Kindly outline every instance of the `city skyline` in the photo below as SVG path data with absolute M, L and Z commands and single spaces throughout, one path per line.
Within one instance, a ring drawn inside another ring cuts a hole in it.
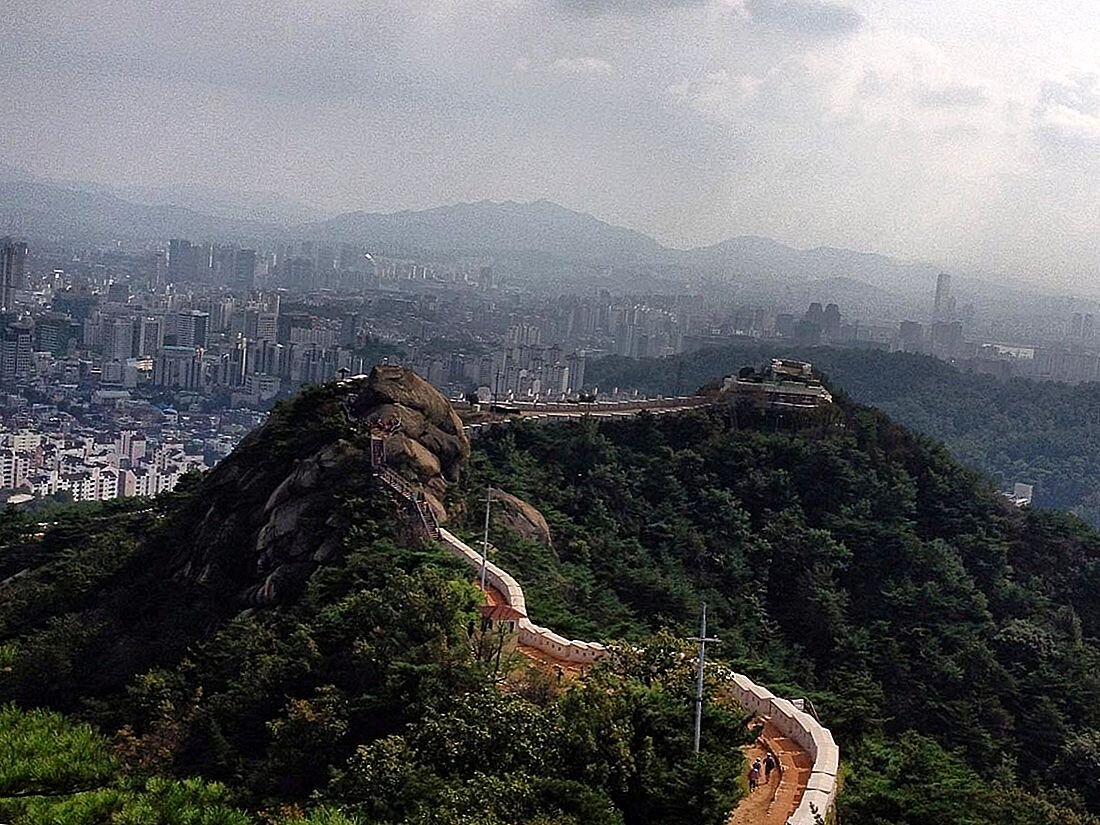
M 0 58 L 18 114 L 0 125 L 4 162 L 45 176 L 133 187 L 199 187 L 272 192 L 332 211 L 386 211 L 484 199 L 550 199 L 683 248 L 739 235 L 764 235 L 798 247 L 837 246 L 1020 276 L 1038 283 L 1077 284 L 1100 267 L 1098 166 L 1100 138 L 1100 75 L 1092 65 L 1100 23 L 1070 2 L 1047 4 L 1041 17 L 1017 2 L 911 7 L 889 0 L 856 0 L 846 5 L 818 0 L 697 0 L 595 3 L 482 0 L 458 6 L 447 2 L 247 4 L 226 8 L 190 1 L 159 10 L 109 3 L 90 9 L 63 1 L 16 4 L 10 19 L 22 37 L 5 39 Z

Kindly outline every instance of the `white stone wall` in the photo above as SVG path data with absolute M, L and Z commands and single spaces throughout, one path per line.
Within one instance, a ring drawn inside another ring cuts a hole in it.
M 491 562 L 486 564 L 486 582 L 505 597 L 509 605 L 524 616 L 518 622 L 519 642 L 534 648 L 554 657 L 571 663 L 584 664 L 596 661 L 607 651 L 602 644 L 567 639 L 544 627 L 538 626 L 529 620 L 523 590 L 514 577 Z M 481 554 L 446 530 L 440 529 L 440 539 L 458 555 L 480 572 Z
M 824 819 L 835 804 L 839 763 L 839 750 L 830 732 L 811 715 L 799 710 L 789 701 L 776 696 L 766 688 L 757 685 L 744 675 L 734 674 L 730 683 L 732 693 L 742 706 L 758 716 L 769 717 L 778 730 L 801 746 L 814 760 L 810 778 L 797 810 L 788 820 L 788 825 L 815 825 L 814 808 Z M 558 659 L 577 664 L 592 663 L 606 654 L 606 647 L 597 643 L 566 639 L 547 628 L 536 625 L 529 620 L 523 590 L 515 578 L 491 562 L 486 563 L 486 581 L 506 598 L 508 604 L 524 616 L 518 623 L 519 641 Z M 480 572 L 481 554 L 446 530 L 440 529 L 440 539 L 457 555 Z
M 732 693 L 745 708 L 762 717 L 769 717 L 778 730 L 801 746 L 814 760 L 810 778 L 798 808 L 788 820 L 788 825 L 815 825 L 814 808 L 824 819 L 835 803 L 839 762 L 839 750 L 830 732 L 811 715 L 799 710 L 790 702 L 774 695 L 766 688 L 757 685 L 744 675 L 735 674 L 731 682 Z

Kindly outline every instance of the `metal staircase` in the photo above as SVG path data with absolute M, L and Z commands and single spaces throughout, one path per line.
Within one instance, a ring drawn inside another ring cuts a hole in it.
M 411 483 L 387 465 L 384 440 L 380 437 L 372 436 L 370 453 L 371 457 L 371 464 L 374 476 L 399 495 L 416 515 L 416 521 L 429 539 L 439 540 L 440 536 L 438 520 L 424 493 L 418 486 Z

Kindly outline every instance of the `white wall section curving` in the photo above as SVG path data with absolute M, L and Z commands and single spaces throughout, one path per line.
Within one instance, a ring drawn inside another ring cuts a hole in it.
M 780 733 L 791 740 L 813 758 L 811 773 L 794 813 L 787 820 L 788 825 L 813 825 L 831 815 L 836 801 L 839 751 L 830 732 L 813 717 L 740 674 L 734 674 L 730 682 L 731 693 L 741 705 L 758 717 L 769 719 Z M 535 624 L 530 620 L 522 587 L 511 575 L 492 562 L 486 562 L 486 581 L 521 617 L 517 623 L 519 643 L 543 654 L 552 660 L 581 666 L 595 662 L 607 654 L 607 648 L 599 643 L 567 639 L 549 629 Z M 385 452 L 380 439 L 372 438 L 371 462 L 376 475 L 415 510 L 427 535 L 442 542 L 473 568 L 480 570 L 482 555 L 453 534 L 439 526 L 430 510 L 424 506 L 420 490 L 386 466 Z M 672 412 L 707 404 L 709 399 L 694 397 L 663 400 L 645 407 L 648 412 Z M 571 406 L 566 410 L 524 410 L 524 415 L 551 419 L 584 415 Z M 602 404 L 597 415 L 634 415 L 641 411 L 637 405 L 612 411 Z
M 742 706 L 757 716 L 769 718 L 778 730 L 805 750 L 813 759 L 812 773 L 797 807 L 788 820 L 788 825 L 815 825 L 819 814 L 824 820 L 835 804 L 839 763 L 839 750 L 830 732 L 811 715 L 796 708 L 790 701 L 776 696 L 766 688 L 758 685 L 742 674 L 734 674 L 730 684 L 731 693 Z M 518 623 L 520 643 L 534 648 L 553 658 L 579 664 L 594 662 L 606 654 L 606 646 L 596 643 L 565 639 L 547 628 L 536 625 L 529 620 L 523 590 L 514 577 L 489 561 L 486 566 L 486 581 L 505 598 L 508 604 L 524 616 Z M 439 529 L 439 537 L 454 553 L 478 570 L 481 565 L 481 554 L 446 530 Z

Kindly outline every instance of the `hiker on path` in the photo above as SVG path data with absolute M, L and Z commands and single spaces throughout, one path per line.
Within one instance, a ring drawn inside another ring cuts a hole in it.
M 774 755 L 769 752 L 764 761 L 764 768 L 765 784 L 770 783 L 770 775 L 777 767 L 777 761 Z
M 760 777 L 760 770 L 758 762 L 754 762 L 749 772 L 748 777 L 749 789 L 750 793 L 756 790 L 758 786 Z

